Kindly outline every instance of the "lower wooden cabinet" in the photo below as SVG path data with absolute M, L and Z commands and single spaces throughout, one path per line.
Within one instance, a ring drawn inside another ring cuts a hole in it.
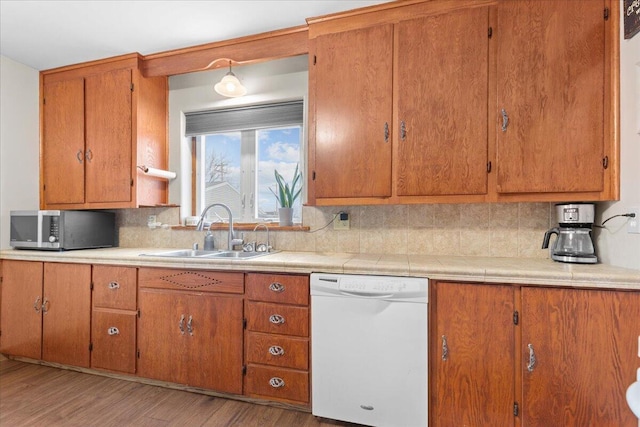
M 142 268 L 139 271 L 139 287 L 138 300 L 140 315 L 138 326 L 138 376 L 146 377 L 201 388 L 242 395 L 243 371 L 243 304 L 244 278 L 242 273 L 233 273 Z
M 637 426 L 637 421 L 625 403 L 625 388 L 634 381 L 637 367 L 637 342 L 640 330 L 640 292 L 604 290 L 436 282 L 432 284 L 431 311 L 433 328 L 430 335 L 431 381 L 430 426 L 484 425 L 501 426 Z
M 245 311 L 246 321 L 245 344 L 245 352 L 246 374 L 244 380 L 244 394 L 250 396 L 265 399 L 281 401 L 308 406 L 310 401 L 309 346 L 309 276 L 305 275 L 267 274 L 251 273 L 246 275 Z

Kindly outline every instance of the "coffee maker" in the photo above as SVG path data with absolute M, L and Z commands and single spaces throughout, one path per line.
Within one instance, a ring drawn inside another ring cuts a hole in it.
M 544 249 L 549 247 L 550 236 L 554 234 L 558 235 L 550 251 L 550 256 L 552 260 L 561 262 L 574 263 L 597 263 L 597 258 L 595 254 L 591 233 L 595 211 L 593 203 L 572 203 L 570 204 L 555 204 L 556 214 L 559 225 L 545 232 L 542 248 Z

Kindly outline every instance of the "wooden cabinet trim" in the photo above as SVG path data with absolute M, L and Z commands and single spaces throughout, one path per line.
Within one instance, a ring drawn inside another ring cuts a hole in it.
M 244 293 L 244 273 L 200 270 L 168 269 L 164 268 L 140 268 L 138 272 L 138 283 L 140 288 L 171 289 L 185 291 L 210 292 L 232 293 L 239 294 Z

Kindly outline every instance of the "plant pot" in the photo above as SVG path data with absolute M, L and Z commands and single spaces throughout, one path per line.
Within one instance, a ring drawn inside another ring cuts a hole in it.
M 293 224 L 292 217 L 293 219 L 293 208 L 286 208 L 280 207 L 282 208 L 278 208 L 279 218 L 279 225 L 282 226 L 292 226 Z

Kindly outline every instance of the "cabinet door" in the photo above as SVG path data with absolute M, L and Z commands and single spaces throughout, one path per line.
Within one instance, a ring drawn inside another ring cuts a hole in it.
M 140 357 L 138 367 L 140 376 L 221 391 L 240 394 L 242 390 L 242 357 L 243 319 L 242 299 L 238 297 L 225 297 L 214 295 L 146 289 L 140 289 L 139 297 L 140 315 L 138 334 Z
M 104 309 L 95 309 L 92 314 L 92 340 L 91 367 L 105 369 L 133 374 L 135 371 L 136 353 L 136 312 L 129 312 Z
M 86 76 L 86 103 L 85 108 L 86 126 L 86 203 L 119 202 L 131 202 L 132 194 L 132 79 L 130 68 Z
M 432 366 L 430 424 L 436 426 L 513 426 L 515 329 L 513 322 L 514 308 L 514 291 L 511 286 L 445 283 L 436 283 L 435 324 L 431 338 L 431 362 Z
M 522 426 L 546 425 L 599 426 L 637 426 L 637 420 L 626 405 L 625 398 L 626 389 L 635 379 L 638 362 L 638 337 L 640 333 L 640 292 L 625 292 L 566 289 L 524 288 L 522 292 L 522 385 L 523 389 Z M 535 357 L 535 364 L 530 357 L 530 350 Z
M 112 308 L 127 310 L 136 310 L 137 274 L 136 268 L 132 267 L 102 266 L 97 265 L 93 267 L 92 279 L 93 277 L 93 307 Z
M 45 204 L 59 204 L 84 203 L 85 161 L 84 79 L 78 78 L 71 80 L 52 82 L 43 85 L 44 103 L 42 107 L 43 121 L 43 152 L 41 157 L 43 173 L 43 192 Z
M 42 359 L 47 361 L 82 367 L 90 367 L 90 361 L 91 289 L 91 266 L 82 264 L 44 263 L 44 281 L 42 343 Z
M 315 80 L 315 164 L 310 167 L 315 173 L 315 194 L 317 198 L 376 197 L 387 197 L 391 195 L 391 145 L 393 26 L 388 24 L 333 34 L 319 36 L 316 40 L 316 63 L 311 71 Z M 388 130 L 385 136 L 385 126 Z
M 42 294 L 43 262 L 32 262 L 4 260 L 2 266 L 3 272 L 1 308 L 0 308 L 2 331 L 0 338 L 0 351 L 5 354 L 26 357 L 34 359 L 40 359 L 42 355 Z
M 497 17 L 497 106 L 494 117 L 498 120 L 496 153 L 497 171 L 497 189 L 498 193 L 598 192 L 604 189 L 603 157 L 604 153 L 605 20 L 604 15 L 605 1 L 560 1 L 532 0 L 510 1 L 499 1 Z M 502 121 L 499 117 L 503 108 L 509 119 L 505 131 L 501 130 Z
M 400 22 L 398 26 L 398 112 L 400 123 L 396 124 L 398 146 L 397 175 L 397 195 L 403 196 L 485 194 L 487 190 L 487 104 L 488 82 L 488 8 L 474 8 Z

